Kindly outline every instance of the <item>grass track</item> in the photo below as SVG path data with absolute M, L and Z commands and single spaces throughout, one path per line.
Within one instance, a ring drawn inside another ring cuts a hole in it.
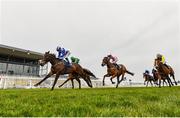
M 106 116 L 145 116 L 164 116 L 172 117 L 170 116 L 180 117 L 180 87 L 176 87 L 168 88 L 170 87 L 158 88 L 152 88 L 119 88 L 118 89 L 112 88 L 83 89 L 79 90 L 80 89 L 58 89 L 51 91 L 48 89 L 31 89 L 27 90 L 23 89 L 14 89 L 0 90 L 0 116 L 73 116 L 94 117 L 99 116 L 97 117 Z

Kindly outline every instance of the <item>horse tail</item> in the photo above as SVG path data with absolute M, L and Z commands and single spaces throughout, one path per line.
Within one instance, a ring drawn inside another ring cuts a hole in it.
M 85 68 L 83 68 L 83 71 L 87 74 L 95 78 L 97 77 L 89 70 Z
M 126 70 L 126 74 L 127 73 L 133 76 L 134 76 L 134 73 L 130 72 L 131 71 Z

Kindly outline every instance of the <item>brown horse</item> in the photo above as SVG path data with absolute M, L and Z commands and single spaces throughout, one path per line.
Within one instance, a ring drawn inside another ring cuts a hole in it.
M 76 74 L 69 74 L 69 76 L 65 82 L 64 80 L 64 84 L 63 82 L 59 87 L 60 88 L 61 87 L 66 83 L 71 80 L 72 85 L 72 89 L 74 89 L 74 81 L 72 80 L 76 79 L 79 84 L 79 89 L 81 89 L 81 83 L 80 79 L 81 77 Z M 91 76 L 95 78 L 97 77 L 89 70 L 84 68 L 83 69 L 84 73 L 85 71 L 86 76 Z M 91 81 L 90 82 L 91 84 Z
M 107 68 L 107 74 L 104 75 L 103 80 L 103 87 L 105 85 L 105 81 L 104 83 L 105 77 L 112 77 L 110 79 L 113 85 L 114 84 L 116 83 L 111 80 L 116 77 L 117 77 L 117 82 L 116 89 L 120 83 L 121 82 L 123 81 L 125 73 L 127 73 L 133 76 L 135 74 L 133 73 L 128 71 L 124 65 L 120 64 L 119 65 L 119 69 L 115 66 L 117 65 L 115 65 L 110 62 L 110 58 L 106 57 L 104 57 L 102 61 L 102 64 L 100 65 L 105 66 L 106 64 Z M 121 80 L 119 82 L 119 78 L 122 74 Z
M 159 85 L 158 83 L 159 87 L 161 87 L 161 82 L 160 81 L 163 80 L 163 87 L 165 82 L 167 86 L 166 78 L 167 79 L 165 76 L 161 76 L 158 72 L 157 70 L 153 69 L 152 68 L 152 73 L 154 78 L 157 83 L 159 79 Z M 171 83 L 170 82 L 170 84 L 171 84 Z
M 168 86 L 174 85 L 173 84 L 170 78 L 169 79 L 169 75 L 172 77 L 176 85 L 177 85 L 177 82 L 175 80 L 174 71 L 171 66 L 168 66 L 168 67 L 163 64 L 160 59 L 155 59 L 154 64 L 154 65 L 157 69 L 160 75 L 164 77 L 165 76 L 166 77 L 169 84 L 172 84 Z
M 39 60 L 39 64 L 42 66 L 43 66 L 47 63 L 50 62 L 52 66 L 51 65 L 51 69 L 50 71 L 46 77 L 36 84 L 34 85 L 37 86 L 41 84 L 41 83 L 50 77 L 55 74 L 56 75 L 55 78 L 53 85 L 51 90 L 53 90 L 55 85 L 56 84 L 58 79 L 60 75 L 68 74 L 72 74 L 77 75 L 81 77 L 85 80 L 89 87 L 92 87 L 92 84 L 89 82 L 91 81 L 89 77 L 90 76 L 86 76 L 85 72 L 84 72 L 82 67 L 78 64 L 73 63 L 72 66 L 67 67 L 64 61 L 65 60 L 61 60 L 57 59 L 55 55 L 54 54 L 50 54 L 50 51 L 46 52 L 45 53 L 42 60 Z

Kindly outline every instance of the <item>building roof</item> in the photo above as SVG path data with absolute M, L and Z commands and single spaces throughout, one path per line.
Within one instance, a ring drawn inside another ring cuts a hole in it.
M 18 48 L 5 45 L 0 44 L 0 54 L 10 55 L 23 58 L 34 59 L 41 59 L 43 56 L 43 54 L 41 53 L 28 50 Z

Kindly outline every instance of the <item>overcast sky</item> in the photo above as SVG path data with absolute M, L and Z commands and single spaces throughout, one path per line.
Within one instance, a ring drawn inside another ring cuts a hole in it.
M 175 69 L 177 81 L 180 76 L 178 72 L 180 63 L 180 51 L 179 47 L 180 41 L 180 24 L 180 2 L 177 0 L 102 0 L 1 0 L 0 33 L 0 43 L 7 45 L 21 48 L 35 51 L 43 53 L 49 50 L 54 53 L 56 53 L 55 49 L 59 45 L 64 47 L 70 50 L 72 55 L 80 58 L 82 66 L 88 68 L 94 72 L 101 79 L 106 72 L 106 68 L 101 67 L 102 58 L 108 54 L 111 53 L 119 58 L 119 63 L 124 64 L 127 68 L 129 70 L 136 73 L 136 76 L 132 78 L 133 80 L 142 81 L 142 74 L 145 69 L 152 69 L 154 59 L 157 53 L 162 53 L 166 58 L 167 63 Z M 128 74 L 127 78 L 131 78 Z

